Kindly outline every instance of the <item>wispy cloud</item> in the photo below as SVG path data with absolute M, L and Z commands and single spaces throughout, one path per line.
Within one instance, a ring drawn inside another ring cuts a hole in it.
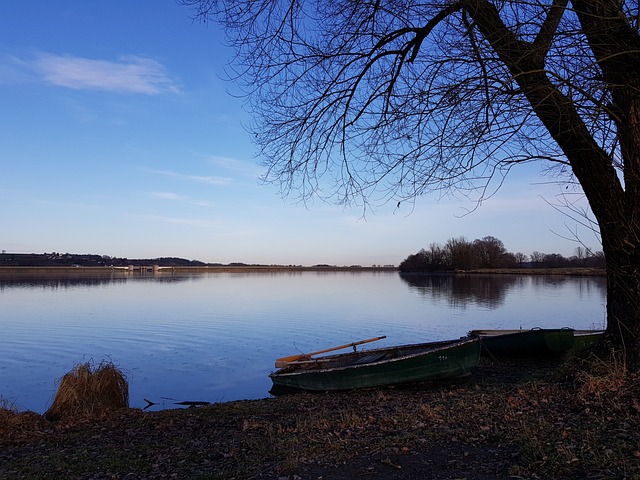
M 233 184 L 233 179 L 228 177 L 212 176 L 205 176 L 186 174 L 163 170 L 148 170 L 152 173 L 198 183 L 202 183 L 211 185 L 222 186 L 227 186 Z
M 24 83 L 32 81 L 32 73 L 30 65 L 25 61 L 16 56 L 10 55 L 0 52 L 0 85 L 19 83 Z
M 36 58 L 35 69 L 47 83 L 74 89 L 87 89 L 108 91 L 118 93 L 135 93 L 153 95 L 164 93 L 177 93 L 179 89 L 163 65 L 154 59 L 137 56 L 123 56 L 114 61 L 43 53 Z
M 161 199 L 172 200 L 183 200 L 186 198 L 183 196 L 178 194 L 167 192 L 152 192 L 151 195 L 152 197 Z
M 210 219 L 187 218 L 181 217 L 173 217 L 154 215 L 147 215 L 147 216 L 140 217 L 148 220 L 163 223 L 201 228 L 207 228 L 209 229 L 218 227 L 220 223 Z
M 214 204 L 206 200 L 195 200 L 190 198 L 186 196 L 175 193 L 169 192 L 152 192 L 148 194 L 154 198 L 164 200 L 174 201 L 181 202 L 186 202 L 192 205 L 200 207 L 212 207 Z
M 208 162 L 214 166 L 239 173 L 245 176 L 249 176 L 255 178 L 259 177 L 263 173 L 263 169 L 256 162 L 248 162 L 233 158 L 213 155 L 207 157 Z
M 195 200 L 191 202 L 193 205 L 203 207 L 213 207 L 214 205 L 213 203 L 205 200 Z

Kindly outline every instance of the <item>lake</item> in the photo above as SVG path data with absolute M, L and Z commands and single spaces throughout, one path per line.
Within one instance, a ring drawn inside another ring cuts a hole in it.
M 50 406 L 57 389 L 57 381 L 77 363 L 111 361 L 124 371 L 129 382 L 130 406 L 145 407 L 145 398 L 159 404 L 152 408 L 174 408 L 175 401 L 223 401 L 269 397 L 271 382 L 268 376 L 277 357 L 318 350 L 386 334 L 386 339 L 362 347 L 369 348 L 458 338 L 475 328 L 604 328 L 606 306 L 604 277 L 496 275 L 401 275 L 396 272 L 273 272 L 269 273 L 207 273 L 189 274 L 163 273 L 145 275 L 119 272 L 92 275 L 72 273 L 42 276 L 0 276 L 0 398 L 10 405 L 42 413 Z

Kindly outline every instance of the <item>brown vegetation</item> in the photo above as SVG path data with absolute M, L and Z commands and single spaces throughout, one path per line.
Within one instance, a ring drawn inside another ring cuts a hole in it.
M 77 364 L 69 373 L 63 376 L 53 403 L 43 416 L 48 420 L 53 421 L 104 410 L 111 410 L 128 407 L 129 403 L 128 384 L 124 375 L 113 363 L 102 363 L 95 368 L 89 363 Z
M 0 410 L 0 475 L 3 479 L 44 478 L 140 479 L 145 478 L 219 478 L 346 479 L 361 477 L 379 479 L 465 478 L 470 479 L 533 478 L 595 479 L 640 478 L 640 382 L 620 362 L 576 361 L 564 367 L 555 361 L 535 362 L 524 360 L 501 362 L 484 360 L 474 375 L 465 381 L 446 384 L 418 384 L 400 388 L 375 389 L 331 394 L 303 394 L 260 400 L 223 403 L 200 408 L 146 412 L 135 409 L 71 417 L 53 424 L 37 414 Z
M 606 276 L 606 271 L 602 268 L 594 268 L 580 267 L 576 268 L 570 267 L 564 268 L 560 267 L 558 268 L 533 268 L 485 269 L 476 269 L 463 273 L 499 274 L 524 275 L 555 275 L 578 276 Z
M 566 258 L 559 254 L 546 254 L 535 251 L 529 256 L 520 252 L 514 253 L 508 252 L 502 241 L 492 236 L 487 236 L 481 239 L 477 239 L 472 242 L 463 237 L 449 239 L 445 245 L 431 243 L 429 247 L 409 256 L 399 264 L 400 272 L 466 271 L 474 271 L 478 270 L 496 273 L 503 271 L 510 273 L 541 273 L 542 270 L 556 273 L 560 270 L 598 270 L 604 272 L 605 259 L 602 252 L 596 252 L 580 247 L 576 248 L 576 255 Z

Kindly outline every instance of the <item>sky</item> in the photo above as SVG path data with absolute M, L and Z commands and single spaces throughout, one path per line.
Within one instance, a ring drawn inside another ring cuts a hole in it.
M 577 222 L 549 205 L 561 189 L 540 175 L 543 166 L 532 164 L 515 168 L 499 192 L 476 209 L 473 202 L 462 196 L 418 198 L 415 204 L 385 205 L 363 217 L 361 207 L 346 208 L 317 201 L 305 205 L 281 196 L 276 186 L 261 184 L 259 177 L 263 172 L 245 125 L 251 120 L 242 99 L 230 94 L 235 86 L 222 79 L 234 52 L 224 44 L 224 33 L 218 24 L 193 22 L 191 11 L 172 0 L 49 0 L 45 1 L 24 0 L 0 3 L 0 250 L 12 253 L 86 253 L 131 258 L 179 257 L 207 262 L 300 265 L 395 265 L 422 248 L 462 236 L 470 240 L 490 235 L 501 239 L 509 252 L 573 254 L 578 244 L 567 239 L 576 231 Z M 584 243 L 596 250 L 602 249 L 592 232 L 579 232 Z

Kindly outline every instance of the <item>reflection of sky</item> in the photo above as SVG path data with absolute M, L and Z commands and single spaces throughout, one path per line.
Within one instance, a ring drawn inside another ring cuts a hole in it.
M 517 298 L 517 301 L 508 302 L 499 312 L 504 322 L 509 323 L 509 316 L 521 319 L 523 328 L 542 327 L 562 327 L 596 329 L 604 328 L 606 318 L 606 286 L 604 277 L 532 277 L 524 277 L 525 282 L 517 287 L 510 295 Z
M 143 397 L 160 402 L 161 397 L 214 401 L 265 397 L 271 385 L 267 376 L 277 357 L 330 347 L 381 335 L 389 337 L 365 348 L 457 338 L 474 328 L 590 327 L 601 325 L 604 313 L 604 279 L 586 278 L 546 279 L 539 277 L 512 277 L 508 282 L 484 281 L 456 289 L 447 281 L 423 290 L 407 284 L 397 273 L 305 273 L 285 274 L 206 274 L 175 281 L 166 276 L 93 283 L 50 287 L 40 284 L 0 289 L 0 323 L 3 333 L 0 339 L 0 396 L 24 408 L 43 411 L 55 392 L 54 382 L 80 361 L 109 359 L 121 367 L 129 377 L 132 406 L 144 406 Z

